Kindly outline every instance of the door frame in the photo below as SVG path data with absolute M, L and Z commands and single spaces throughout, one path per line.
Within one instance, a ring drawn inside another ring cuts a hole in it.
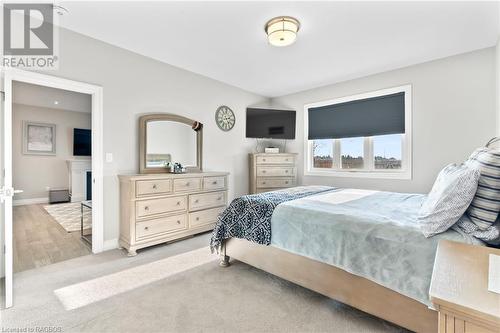
M 4 89 L 5 93 L 4 114 L 5 122 L 12 122 L 12 82 L 17 81 L 76 92 L 88 94 L 92 97 L 91 111 L 92 123 L 92 176 L 93 180 L 92 189 L 92 253 L 98 253 L 104 251 L 104 234 L 103 187 L 103 110 L 103 88 L 100 86 L 38 73 L 16 69 L 4 69 Z M 5 299 L 6 307 L 12 306 L 13 300 L 12 290 L 13 284 L 12 274 L 13 264 L 13 247 L 12 240 L 13 234 L 11 217 L 9 221 L 5 221 L 4 239 L 5 249 Z M 12 186 L 12 124 L 9 132 L 5 132 L 5 137 L 10 144 L 5 143 L 5 157 L 4 166 L 9 162 L 10 168 L 6 168 L 5 181 L 10 180 L 8 185 Z M 9 197 L 10 205 L 12 207 L 12 197 Z M 12 208 L 5 215 L 12 214 Z M 8 272 L 9 266 L 11 271 Z

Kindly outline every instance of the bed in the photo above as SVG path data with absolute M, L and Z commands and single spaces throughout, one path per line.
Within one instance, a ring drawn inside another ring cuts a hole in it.
M 432 309 L 428 294 L 438 242 L 442 239 L 474 244 L 483 244 L 474 238 L 451 229 L 430 239 L 423 236 L 416 219 L 417 214 L 425 195 L 308 186 L 296 188 L 290 196 L 262 204 L 256 203 L 257 197 L 246 196 L 252 198 L 244 205 L 230 206 L 227 211 L 233 209 L 238 217 L 228 228 L 228 219 L 221 218 L 212 236 L 223 240 L 220 247 L 223 258 L 222 265 L 227 264 L 230 257 L 241 261 L 411 330 L 419 332 L 436 332 L 438 325 L 437 312 Z M 250 218 L 241 220 L 242 211 L 247 212 L 252 210 L 256 213 Z M 264 221 L 270 218 L 269 227 Z M 255 224 L 250 221 L 263 220 Z M 266 233 L 270 227 L 270 236 Z

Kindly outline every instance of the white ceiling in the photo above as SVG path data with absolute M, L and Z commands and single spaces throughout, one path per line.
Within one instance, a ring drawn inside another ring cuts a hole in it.
M 91 113 L 91 95 L 74 92 L 58 89 L 20 82 L 14 82 L 13 87 L 13 103 L 61 110 Z
M 172 65 L 192 71 L 265 96 L 273 97 L 427 61 L 495 45 L 498 37 L 498 2 L 271 2 L 136 2 L 61 2 L 70 12 L 61 18 L 61 25 L 70 29 Z M 278 48 L 268 45 L 263 29 L 266 20 L 279 15 L 290 15 L 300 20 L 301 26 L 297 42 L 290 47 Z

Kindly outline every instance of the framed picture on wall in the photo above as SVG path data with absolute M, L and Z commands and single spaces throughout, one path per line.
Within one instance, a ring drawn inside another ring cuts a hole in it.
M 23 124 L 23 154 L 44 155 L 56 155 L 56 125 L 52 124 L 24 121 Z

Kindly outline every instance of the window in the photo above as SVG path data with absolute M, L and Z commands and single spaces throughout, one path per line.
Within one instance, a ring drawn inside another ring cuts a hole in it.
M 333 167 L 333 142 L 330 140 L 315 140 L 313 143 L 313 162 L 314 168 L 325 168 L 329 169 Z
M 341 155 L 341 169 L 363 169 L 364 165 L 364 137 L 359 137 L 357 138 L 348 138 L 340 139 Z
M 400 170 L 402 167 L 402 134 L 395 134 L 389 135 L 375 136 L 372 138 L 373 144 L 374 168 L 378 170 L 393 170 L 395 169 Z
M 346 97 L 334 100 L 306 105 L 305 110 L 306 164 L 305 175 L 314 175 L 407 179 L 411 179 L 411 86 L 404 86 L 364 94 Z

